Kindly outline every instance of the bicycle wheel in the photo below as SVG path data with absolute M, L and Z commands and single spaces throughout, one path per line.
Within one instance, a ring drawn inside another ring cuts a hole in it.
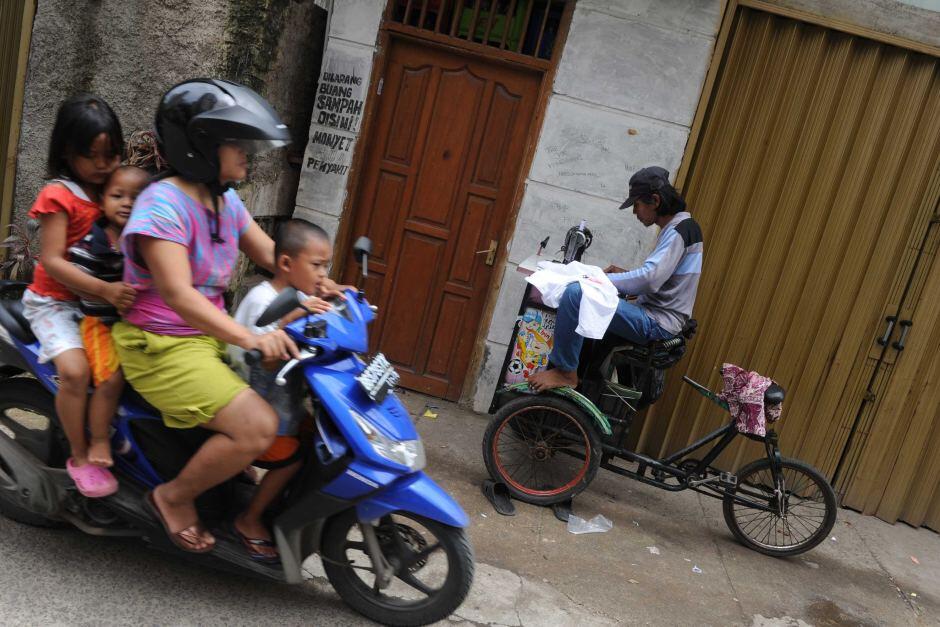
M 737 477 L 737 486 L 725 495 L 723 505 L 725 521 L 736 538 L 746 546 L 764 554 L 777 557 L 794 556 L 812 549 L 827 537 L 835 522 L 837 505 L 834 491 L 824 477 L 811 466 L 798 460 L 783 458 L 780 465 L 780 485 L 776 482 L 769 460 L 765 458 L 750 463 L 740 470 Z M 735 501 L 734 495 L 751 502 L 752 506 Z M 769 511 L 753 505 L 768 507 Z
M 483 457 L 491 477 L 506 484 L 512 496 L 524 502 L 539 505 L 548 505 L 566 500 L 583 491 L 596 475 L 600 462 L 601 443 L 591 418 L 571 402 L 552 396 L 541 395 L 521 397 L 510 402 L 499 409 L 486 431 L 483 441 Z

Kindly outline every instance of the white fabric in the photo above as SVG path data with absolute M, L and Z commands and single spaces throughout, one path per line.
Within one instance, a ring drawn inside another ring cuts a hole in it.
M 268 281 L 264 281 L 253 288 L 248 292 L 240 303 L 233 317 L 235 321 L 249 329 L 254 334 L 259 335 L 273 331 L 279 327 L 277 321 L 264 327 L 259 327 L 255 324 L 257 320 L 277 296 L 279 292 Z M 228 350 L 231 363 L 236 371 L 248 381 L 249 370 L 244 361 L 244 349 L 230 344 Z
M 65 186 L 72 194 L 81 199 L 90 202 L 90 199 L 82 188 L 78 184 L 71 180 L 66 178 L 62 178 L 51 181 L 54 183 L 59 183 Z
M 618 291 L 606 274 L 599 267 L 587 265 L 576 261 L 565 264 L 546 261 L 538 264 L 539 270 L 525 279 L 540 291 L 544 304 L 550 307 L 558 307 L 567 285 L 573 282 L 579 282 L 582 291 L 577 333 L 585 338 L 594 339 L 602 338 L 610 324 L 619 302 Z
M 83 316 L 77 302 L 57 300 L 51 297 L 39 295 L 27 289 L 22 298 L 24 316 L 30 324 L 30 328 L 40 344 L 39 362 L 44 363 L 52 360 L 70 349 L 85 349 L 78 324 Z

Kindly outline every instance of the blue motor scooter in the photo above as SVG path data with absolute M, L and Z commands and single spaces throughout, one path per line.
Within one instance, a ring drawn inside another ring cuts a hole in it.
M 113 423 L 112 445 L 120 490 L 104 499 L 88 499 L 78 494 L 64 468 L 69 449 L 53 407 L 57 381 L 53 365 L 38 363 L 39 346 L 23 316 L 20 299 L 25 283 L 0 282 L 0 515 L 28 524 L 50 526 L 70 524 L 93 535 L 138 536 L 156 547 L 206 565 L 296 584 L 303 582 L 302 562 L 309 556 L 318 553 L 331 584 L 347 604 L 369 618 L 389 625 L 422 625 L 450 616 L 466 597 L 473 579 L 473 553 L 465 531 L 469 520 L 460 506 L 424 473 L 425 451 L 408 413 L 393 391 L 398 376 L 383 355 L 364 361 L 368 345 L 367 326 L 376 316 L 363 294 L 350 291 L 329 313 L 303 316 L 284 329 L 300 348 L 300 357 L 285 364 L 277 376 L 279 385 L 297 368 L 309 386 L 314 412 L 311 428 L 304 434 L 305 464 L 273 511 L 271 523 L 281 562 L 273 565 L 253 561 L 237 540 L 218 533 L 215 549 L 203 555 L 177 550 L 144 503 L 145 493 L 176 474 L 211 433 L 201 429 L 180 430 L 165 428 L 157 412 L 128 388 Z M 204 494 L 197 503 L 202 520 L 216 528 L 244 508 L 254 486 L 244 478 L 235 478 Z M 298 292 L 284 290 L 258 320 L 260 326 L 279 319 L 301 305 Z M 371 242 L 361 237 L 353 248 L 366 276 Z M 248 352 L 245 360 L 260 359 L 260 353 Z

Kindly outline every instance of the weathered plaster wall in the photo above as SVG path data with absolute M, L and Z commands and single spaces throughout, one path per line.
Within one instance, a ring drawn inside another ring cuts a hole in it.
M 294 215 L 318 223 L 334 237 L 338 229 L 346 197 L 352 159 L 361 129 L 362 116 L 369 85 L 380 19 L 385 5 L 385 0 L 337 0 L 333 4 L 314 109 L 301 171 Z
M 206 0 L 197 3 L 181 0 L 40 0 L 34 22 L 24 101 L 23 125 L 18 151 L 15 202 L 16 217 L 22 219 L 43 183 L 47 146 L 58 104 L 69 95 L 82 90 L 98 94 L 110 103 L 118 115 L 126 134 L 133 130 L 151 128 L 159 96 L 174 83 L 191 77 L 222 76 L 250 83 L 268 97 L 288 124 L 299 129 L 298 138 L 302 152 L 327 13 L 312 0 Z M 281 150 L 274 161 L 255 163 L 254 184 L 241 190 L 251 210 L 258 215 L 289 214 L 293 207 L 298 173 L 287 166 L 286 152 Z M 243 29 L 237 29 L 239 12 L 260 8 L 260 20 L 242 19 Z
M 596 239 L 583 261 L 603 267 L 610 263 L 629 268 L 640 264 L 656 237 L 655 229 L 644 229 L 629 211 L 617 211 L 626 193 L 629 176 L 643 166 L 658 164 L 675 173 L 682 157 L 719 24 L 720 0 L 581 0 L 577 5 L 555 82 L 510 248 L 494 314 L 486 334 L 483 360 L 470 398 L 476 411 L 486 410 L 497 381 L 524 286 L 516 265 L 535 252 L 539 241 L 550 235 L 550 252 L 559 249 L 566 230 L 585 218 Z
M 322 59 L 328 12 L 310 0 L 252 0 L 239 2 L 255 5 L 255 10 L 245 18 L 247 32 L 243 38 L 235 32 L 230 18 L 227 38 L 230 51 L 238 45 L 233 39 L 242 39 L 241 49 L 247 58 L 241 70 L 237 55 L 229 55 L 222 75 L 250 86 L 265 96 L 289 128 L 292 135 L 292 143 L 287 149 L 270 152 L 253 160 L 249 180 L 239 188 L 240 195 L 255 216 L 290 216 L 294 210 L 302 162 L 317 85 L 317 71 Z M 255 45 L 244 45 L 253 38 Z

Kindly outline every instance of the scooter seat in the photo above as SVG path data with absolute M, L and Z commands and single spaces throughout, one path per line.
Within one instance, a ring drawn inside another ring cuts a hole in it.
M 14 337 L 20 341 L 27 344 L 35 343 L 36 339 L 31 330 L 29 323 L 23 314 L 23 305 L 21 300 L 9 298 L 0 298 L 0 324 Z

